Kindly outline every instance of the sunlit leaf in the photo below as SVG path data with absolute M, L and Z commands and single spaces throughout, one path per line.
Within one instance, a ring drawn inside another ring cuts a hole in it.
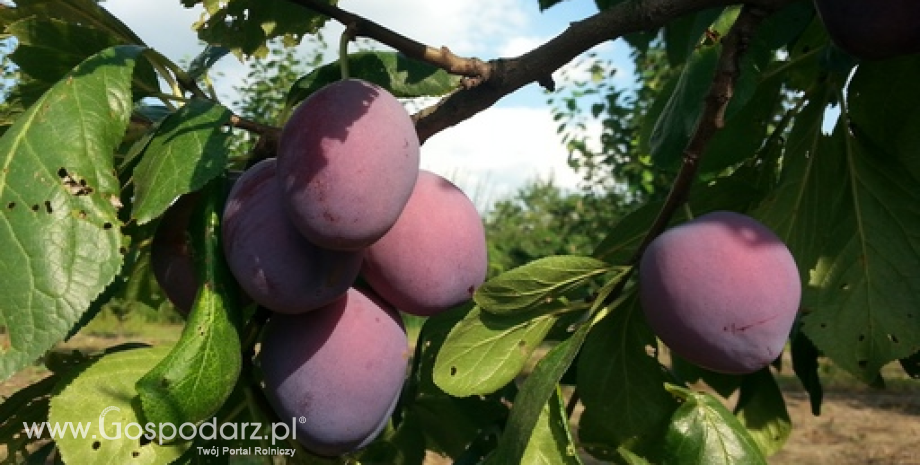
M 218 2 L 213 0 L 182 0 L 183 5 L 189 7 L 202 3 L 208 16 L 195 24 L 200 39 L 210 44 L 229 48 L 239 56 L 249 56 L 264 57 L 268 51 L 267 43 L 273 39 L 280 38 L 288 45 L 292 46 L 298 43 L 301 36 L 316 33 L 328 18 L 312 10 L 287 0 L 234 0 Z M 337 0 L 327 0 L 328 4 L 336 4 Z
M 675 411 L 661 447 L 663 457 L 660 463 L 667 465 L 700 464 L 714 465 L 761 464 L 766 465 L 766 461 L 757 446 L 743 425 L 716 399 L 709 394 L 694 392 L 687 389 L 671 386 L 670 391 L 684 400 L 681 406 Z
M 612 268 L 604 262 L 590 257 L 572 256 L 552 256 L 535 260 L 520 267 L 508 271 L 486 282 L 475 291 L 474 300 L 484 311 L 496 314 L 507 314 L 526 311 L 544 303 L 583 283 L 589 279 L 607 272 Z
M 124 463 L 167 464 L 178 458 L 188 448 L 188 443 L 180 440 L 177 444 L 162 445 L 155 441 L 142 440 L 146 421 L 135 408 L 136 393 L 134 383 L 165 356 L 169 348 L 161 347 L 124 351 L 105 356 L 83 371 L 52 400 L 48 421 L 61 426 L 84 427 L 83 433 L 74 434 L 69 430 L 56 440 L 61 456 L 65 463 Z M 170 433 L 170 429 L 166 427 L 163 432 Z
M 4 168 L 0 174 L 0 247 L 5 252 L 0 268 L 5 277 L 0 294 L 0 321 L 8 337 L 0 346 L 0 379 L 6 379 L 63 338 L 93 301 L 113 279 L 122 265 L 122 239 L 116 205 L 120 190 L 113 166 L 112 155 L 124 133 L 132 107 L 130 83 L 135 59 L 143 49 L 125 46 L 106 50 L 88 59 L 26 111 L 0 140 L 0 159 Z
M 193 223 L 190 228 L 192 237 L 192 249 L 196 251 L 195 260 L 200 286 L 194 303 L 179 340 L 166 357 L 139 380 L 136 386 L 145 416 L 150 422 L 178 424 L 188 422 L 195 423 L 212 417 L 232 393 L 242 366 L 241 345 L 239 333 L 240 315 L 236 297 L 238 290 L 223 258 L 223 250 L 220 244 L 219 212 L 222 208 L 225 189 L 219 180 L 211 183 L 205 190 L 202 204 L 193 215 Z
M 495 391 L 513 380 L 521 371 L 532 354 L 552 327 L 557 318 L 550 315 L 539 316 L 525 315 L 493 315 L 475 308 L 453 328 L 438 353 L 433 370 L 433 381 L 447 393 L 460 397 L 477 394 L 487 394 Z
M 232 113 L 226 108 L 211 101 L 195 99 L 189 102 L 175 113 L 168 116 L 160 125 L 156 133 L 148 144 L 141 160 L 134 171 L 135 201 L 132 214 L 139 223 L 145 223 L 161 215 L 178 196 L 200 188 L 223 172 L 227 164 L 229 135 L 224 128 Z
M 555 392 L 548 401 L 540 415 L 524 453 L 521 463 L 540 465 L 576 465 L 582 463 L 574 445 L 561 389 L 557 388 Z
M 740 393 L 734 413 L 747 429 L 751 437 L 760 449 L 764 456 L 772 455 L 781 449 L 792 432 L 792 423 L 784 400 L 783 394 L 768 367 L 754 373 L 744 376 L 741 386 Z
M 582 323 L 569 338 L 561 342 L 551 349 L 539 362 L 523 383 L 514 403 L 503 433 L 496 448 L 484 463 L 488 465 L 499 465 L 514 463 L 521 463 L 533 432 L 546 405 L 556 390 L 559 381 L 575 358 L 583 344 L 591 325 Z
M 852 204 L 846 219 L 838 224 L 811 278 L 811 284 L 818 292 L 810 310 L 803 318 L 803 332 L 828 356 L 837 364 L 866 381 L 873 381 L 885 364 L 913 354 L 920 348 L 920 333 L 908 329 L 916 327 L 916 309 L 920 307 L 920 283 L 915 278 L 920 270 L 920 193 L 916 188 L 917 182 L 902 165 L 866 140 L 846 136 L 841 129 L 835 137 L 846 137 L 846 148 L 842 155 L 846 157 Z

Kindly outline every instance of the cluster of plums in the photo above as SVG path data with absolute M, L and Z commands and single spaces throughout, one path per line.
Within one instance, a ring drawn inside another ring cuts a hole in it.
M 703 215 L 666 231 L 649 244 L 640 262 L 640 299 L 648 322 L 656 334 L 674 353 L 695 364 L 714 371 L 733 374 L 751 373 L 767 366 L 781 354 L 799 308 L 802 283 L 793 256 L 778 236 L 754 218 L 733 212 L 719 211 Z
M 408 341 L 399 311 L 427 317 L 468 301 L 486 277 L 487 256 L 483 223 L 474 205 L 466 195 L 448 180 L 419 168 L 419 143 L 412 120 L 400 102 L 385 90 L 362 80 L 346 79 L 320 89 L 299 105 L 281 131 L 277 157 L 260 161 L 242 173 L 228 194 L 222 221 L 223 247 L 228 266 L 247 297 L 273 312 L 261 339 L 260 360 L 267 396 L 281 419 L 299 418 L 297 438 L 310 451 L 325 456 L 339 455 L 364 447 L 384 429 L 394 408 L 405 378 L 409 352 Z M 169 295 L 169 275 L 161 264 L 157 275 Z M 189 305 L 194 294 L 171 299 L 181 307 L 180 298 Z M 173 281 L 181 273 L 172 269 Z

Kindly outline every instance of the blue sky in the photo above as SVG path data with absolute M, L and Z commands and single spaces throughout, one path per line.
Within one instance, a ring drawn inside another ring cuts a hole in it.
M 493 107 L 456 126 L 434 136 L 422 147 L 422 167 L 452 178 L 482 207 L 492 201 L 509 195 L 529 180 L 551 176 L 560 186 L 575 188 L 579 177 L 566 166 L 566 151 L 560 142 L 546 102 L 547 96 L 535 83 L 501 100 Z M 591 15 L 597 11 L 593 0 L 566 0 L 541 14 L 535 0 L 491 0 L 475 2 L 416 0 L 341 0 L 338 6 L 366 17 L 429 45 L 450 47 L 457 54 L 485 59 L 516 56 L 531 49 L 563 31 L 569 23 Z M 102 4 L 132 28 L 151 46 L 172 59 L 190 58 L 201 50 L 191 25 L 202 11 L 185 9 L 177 0 L 160 1 L 108 0 Z M 217 80 L 219 94 L 230 103 L 233 85 L 238 85 L 247 70 L 235 57 L 227 57 L 216 67 L 224 76 Z M 614 43 L 599 46 L 594 50 L 623 64 L 618 77 L 625 86 L 632 75 L 624 46 Z M 343 28 L 331 21 L 324 36 L 333 44 Z

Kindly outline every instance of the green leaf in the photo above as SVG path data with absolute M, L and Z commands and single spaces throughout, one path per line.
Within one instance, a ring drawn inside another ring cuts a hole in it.
M 676 166 L 690 137 L 695 129 L 716 67 L 721 46 L 699 46 L 699 36 L 708 26 L 722 34 L 727 33 L 738 12 L 737 8 L 709 10 L 699 14 L 696 23 L 683 25 L 677 33 L 695 38 L 690 42 L 678 41 L 673 45 L 678 49 L 671 51 L 672 40 L 668 40 L 668 50 L 673 60 L 682 61 L 689 52 L 689 61 L 673 86 L 674 92 L 661 92 L 659 99 L 669 99 L 663 107 L 657 102 L 647 117 L 656 119 L 650 132 L 647 125 L 642 135 L 656 165 L 669 169 Z M 741 74 L 725 113 L 726 127 L 716 133 L 702 160 L 701 173 L 719 172 L 724 168 L 754 155 L 770 127 L 769 123 L 781 101 L 779 95 L 783 82 L 778 75 L 764 81 L 763 73 L 775 55 L 775 50 L 788 35 L 787 24 L 771 23 L 753 38 L 741 62 Z M 792 21 L 803 15 L 797 9 L 783 10 L 783 17 Z M 802 25 L 799 21 L 793 24 L 801 29 Z
M 622 461 L 628 465 L 652 465 L 649 461 L 643 457 L 636 454 L 628 449 L 622 448 L 618 450 L 619 457 Z
M 399 98 L 443 95 L 455 89 L 459 82 L 459 77 L 427 63 L 411 59 L 400 53 L 380 51 L 349 53 L 348 62 L 351 76 L 377 84 Z M 282 113 L 282 120 L 286 120 L 297 104 L 319 89 L 341 79 L 341 64 L 337 61 L 320 67 L 297 81 L 291 88 L 286 98 L 285 109 Z
M 60 394 L 51 399 L 48 421 L 52 424 L 84 426 L 84 434 L 74 434 L 69 430 L 55 440 L 64 463 L 118 463 L 167 464 L 178 458 L 189 444 L 161 445 L 155 440 L 147 442 L 137 435 L 147 433 L 142 429 L 146 424 L 135 409 L 136 393 L 134 386 L 136 381 L 167 354 L 169 348 L 151 348 L 118 352 L 103 357 L 80 373 L 78 377 L 61 390 Z
M 7 8 L 0 9 L 0 24 L 6 26 L 18 20 L 31 17 L 61 20 L 73 24 L 78 24 L 98 30 L 119 38 L 119 43 L 129 45 L 144 45 L 144 43 L 131 29 L 105 9 L 96 0 L 18 0 L 15 8 Z
M 23 101 L 28 105 L 35 101 L 32 94 L 45 92 L 51 84 L 59 80 L 78 64 L 92 55 L 112 46 L 121 45 L 143 45 L 142 41 L 126 26 L 92 0 L 29 0 L 17 3 L 17 8 L 0 10 L 0 23 L 9 23 L 7 31 L 17 37 L 17 47 L 10 57 L 30 79 L 25 85 L 20 83 Z M 135 98 L 157 92 L 159 88 L 157 77 L 153 70 L 145 61 L 141 61 L 134 72 Z
M 6 31 L 15 35 L 18 43 L 16 49 L 10 58 L 18 65 L 21 70 L 31 78 L 47 82 L 57 82 L 73 68 L 93 53 L 120 44 L 119 39 L 106 32 L 83 25 L 70 23 L 55 19 L 31 17 L 12 23 Z
M 412 465 L 420 465 L 424 463 L 426 452 L 423 431 L 415 416 L 409 415 L 402 417 L 396 429 L 388 428 L 374 441 L 367 447 L 362 449 L 351 457 L 356 463 L 367 464 Z M 330 458 L 330 465 L 340 465 L 340 461 Z
M 771 120 L 782 104 L 781 93 L 783 80 L 778 77 L 765 81 L 759 81 L 758 67 L 746 61 L 741 75 L 750 78 L 741 80 L 736 87 L 736 93 L 726 111 L 725 126 L 715 134 L 707 146 L 705 154 L 700 163 L 700 174 L 720 172 L 744 160 L 754 158 L 772 129 Z M 744 90 L 751 92 L 751 94 L 741 95 Z
M 208 16 L 195 24 L 200 39 L 210 44 L 229 48 L 238 56 L 250 56 L 263 57 L 268 53 L 267 43 L 274 38 L 282 38 L 286 46 L 296 45 L 304 34 L 316 34 L 328 18 L 314 11 L 287 0 L 232 0 L 219 2 L 211 0 L 181 0 L 187 8 L 199 3 L 203 4 Z M 337 0 L 328 0 L 324 3 L 335 5 Z
M 755 35 L 754 41 L 761 43 L 757 46 L 770 50 L 774 50 L 794 44 L 798 38 L 803 35 L 816 16 L 814 5 L 808 2 L 791 2 L 778 11 L 764 18 Z
M 715 7 L 678 18 L 664 26 L 665 47 L 669 61 L 672 66 L 679 66 L 685 63 L 687 59 L 701 43 L 705 32 L 722 13 L 725 7 Z
M 609 272 L 611 267 L 602 261 L 589 257 L 564 255 L 541 258 L 504 273 L 486 282 L 475 291 L 474 300 L 484 311 L 501 315 L 528 311 L 582 284 L 591 278 Z
M 663 459 L 659 462 L 665 465 L 703 464 L 712 465 L 720 464 L 731 465 L 763 464 L 767 463 L 757 446 L 744 427 L 718 400 L 706 393 L 699 393 L 675 386 L 668 386 L 673 395 L 683 398 L 683 402 L 673 415 L 662 445 Z
M 696 126 L 704 104 L 704 98 L 710 87 L 717 63 L 721 46 L 705 46 L 691 56 L 677 80 L 673 92 L 660 94 L 659 99 L 666 98 L 667 102 L 655 120 L 654 125 L 649 135 L 647 145 L 655 166 L 669 169 L 675 167 L 681 158 L 687 143 Z
M 558 387 L 544 407 L 535 426 L 520 463 L 525 464 L 565 465 L 582 464 L 580 457 L 576 451 L 569 426 L 569 422 L 561 391 Z
M 791 90 L 802 92 L 812 92 L 817 84 L 826 84 L 828 80 L 827 70 L 823 68 L 822 61 L 828 47 L 829 41 L 825 26 L 816 14 L 810 23 L 801 34 L 788 47 L 789 55 L 784 64 L 780 66 L 779 71 L 788 75 L 787 82 Z M 772 74 L 778 70 L 770 70 Z
M 521 463 L 533 432 L 546 405 L 556 390 L 559 381 L 568 369 L 581 348 L 591 326 L 587 323 L 582 323 L 569 338 L 559 343 L 548 352 L 538 363 L 522 384 L 521 389 L 516 397 L 503 433 L 496 448 L 483 464 L 487 465 L 501 465 L 515 463 Z
M 508 409 L 500 396 L 473 396 L 461 398 L 443 394 L 441 395 L 423 395 L 411 402 L 406 416 L 415 420 L 419 425 L 427 449 L 456 458 L 462 455 L 471 443 L 482 431 L 496 430 L 508 415 Z
M 187 72 L 191 79 L 197 79 L 205 75 L 211 68 L 215 64 L 222 58 L 232 51 L 230 49 L 222 46 L 207 45 L 201 53 L 194 59 L 190 63 Z
M 865 136 L 887 153 L 895 155 L 908 169 L 914 177 L 920 179 L 920 156 L 917 149 L 920 138 L 916 129 L 920 123 L 920 89 L 913 84 L 920 78 L 920 58 L 913 56 L 903 58 L 864 63 L 858 67 L 847 89 L 849 106 L 848 113 L 852 124 L 856 125 Z
M 598 457 L 608 457 L 616 454 L 616 450 L 652 433 L 663 426 L 677 406 L 673 398 L 664 388 L 667 376 L 653 353 L 657 353 L 657 340 L 645 320 L 634 291 L 623 306 L 605 317 L 590 332 L 578 360 L 578 388 L 584 408 L 579 425 L 579 437 L 585 450 Z
M 905 329 L 915 325 L 918 302 L 916 281 L 910 278 L 920 266 L 920 222 L 917 217 L 917 182 L 920 175 L 920 159 L 913 144 L 915 133 L 908 125 L 918 120 L 917 106 L 920 102 L 920 92 L 905 83 L 920 77 L 920 61 L 914 57 L 860 66 L 848 87 L 847 111 L 832 136 L 825 136 L 824 158 L 837 161 L 832 171 L 826 162 L 811 169 L 816 185 L 820 179 L 837 195 L 814 200 L 813 213 L 801 218 L 823 231 L 809 251 L 813 260 L 810 286 L 802 330 L 818 349 L 839 365 L 868 382 L 876 381 L 879 368 L 888 362 L 908 356 L 920 349 L 920 336 Z
M 769 456 L 779 451 L 789 437 L 792 431 L 792 425 L 782 393 L 768 366 L 756 372 L 743 377 L 741 385 L 740 394 L 734 413 L 740 421 L 746 428 L 764 456 Z
M 792 336 L 790 349 L 792 360 L 792 367 L 797 377 L 808 394 L 812 413 L 815 416 L 819 416 L 821 412 L 821 406 L 823 399 L 823 389 L 820 381 L 819 372 L 820 366 L 818 360 L 820 352 L 808 338 L 799 330 L 798 325 Z
M 695 385 L 700 382 L 704 383 L 723 399 L 727 399 L 740 388 L 743 376 L 738 375 L 714 372 L 694 364 L 672 352 L 669 355 L 671 360 L 670 369 L 672 375 L 684 385 Z
M 783 169 L 778 185 L 753 215 L 761 220 L 782 238 L 792 253 L 804 284 L 808 279 L 807 271 L 814 267 L 834 231 L 830 226 L 847 206 L 846 166 L 839 138 L 831 138 L 821 133 L 826 102 L 819 96 L 814 97 L 796 117 L 796 122 L 789 136 L 783 161 Z
M 145 418 L 151 422 L 179 424 L 187 422 L 195 423 L 212 417 L 232 393 L 240 373 L 242 361 L 239 333 L 240 315 L 235 298 L 237 290 L 223 257 L 220 236 L 218 212 L 223 204 L 224 190 L 222 183 L 214 181 L 205 190 L 204 205 L 195 212 L 191 229 L 193 250 L 199 251 L 194 257 L 201 285 L 179 341 L 165 358 L 136 383 Z
M 143 224 L 161 215 L 178 196 L 199 189 L 225 169 L 229 151 L 228 145 L 229 135 L 224 129 L 232 114 L 227 108 L 208 100 L 195 99 L 190 101 L 175 113 L 169 116 L 161 123 L 156 135 L 151 139 L 140 161 L 134 171 L 135 197 L 133 215 L 139 223 Z
M 141 47 L 125 46 L 105 50 L 79 65 L 70 76 L 58 83 L 18 119 L 0 140 L 0 248 L 4 254 L 0 269 L 5 277 L 0 299 L 0 321 L 9 336 L 10 346 L 0 348 L 0 380 L 8 378 L 63 338 L 93 301 L 114 278 L 122 265 L 122 238 L 116 208 L 120 187 L 114 172 L 112 156 L 124 133 L 132 107 L 130 83 L 135 59 L 142 51 Z
M 402 414 L 404 421 L 413 421 L 417 426 L 428 450 L 451 457 L 459 461 L 459 457 L 468 452 L 473 453 L 471 444 L 485 431 L 498 431 L 499 425 L 503 423 L 509 409 L 506 400 L 514 389 L 514 385 L 508 385 L 492 394 L 457 397 L 446 394 L 433 381 L 435 365 L 442 346 L 453 328 L 470 312 L 470 308 L 458 307 L 426 319 L 418 338 L 411 373 L 403 395 L 405 409 Z M 451 422 L 445 422 L 444 418 L 450 418 Z
M 810 312 L 803 317 L 803 331 L 815 345 L 838 365 L 867 382 L 874 381 L 885 364 L 910 355 L 920 349 L 920 332 L 909 330 L 916 327 L 916 309 L 920 307 L 920 283 L 915 278 L 920 267 L 920 192 L 916 188 L 918 181 L 895 159 L 864 137 L 854 137 L 850 129 L 839 125 L 834 137 L 843 138 L 849 188 L 853 203 L 845 220 L 839 223 L 821 258 L 812 273 L 811 282 L 817 293 Z
M 407 390 L 416 396 L 431 395 L 441 395 L 445 393 L 434 381 L 433 373 L 441 348 L 454 327 L 467 317 L 475 308 L 471 301 L 467 303 L 430 317 L 426 318 L 417 338 L 410 375 L 407 381 Z
M 494 315 L 481 311 L 477 306 L 452 329 L 437 354 L 433 371 L 433 378 L 436 385 L 447 393 L 459 397 L 492 393 L 512 381 L 521 371 L 532 354 L 552 327 L 557 318 L 549 314 L 535 317 L 531 315 Z
M 763 197 L 763 193 L 758 190 L 749 173 L 742 170 L 736 170 L 731 176 L 719 178 L 713 181 L 694 185 L 690 191 L 690 206 L 694 214 L 698 216 L 716 210 L 746 211 Z M 629 263 L 635 254 L 662 207 L 664 201 L 655 201 L 644 204 L 620 219 L 598 245 L 592 255 L 609 263 Z M 686 215 L 673 215 L 671 225 L 687 220 Z

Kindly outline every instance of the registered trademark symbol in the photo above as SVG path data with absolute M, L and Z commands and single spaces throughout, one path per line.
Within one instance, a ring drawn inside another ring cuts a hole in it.
M 298 422 L 302 424 L 306 423 L 307 420 L 305 416 L 300 416 L 298 420 Z

